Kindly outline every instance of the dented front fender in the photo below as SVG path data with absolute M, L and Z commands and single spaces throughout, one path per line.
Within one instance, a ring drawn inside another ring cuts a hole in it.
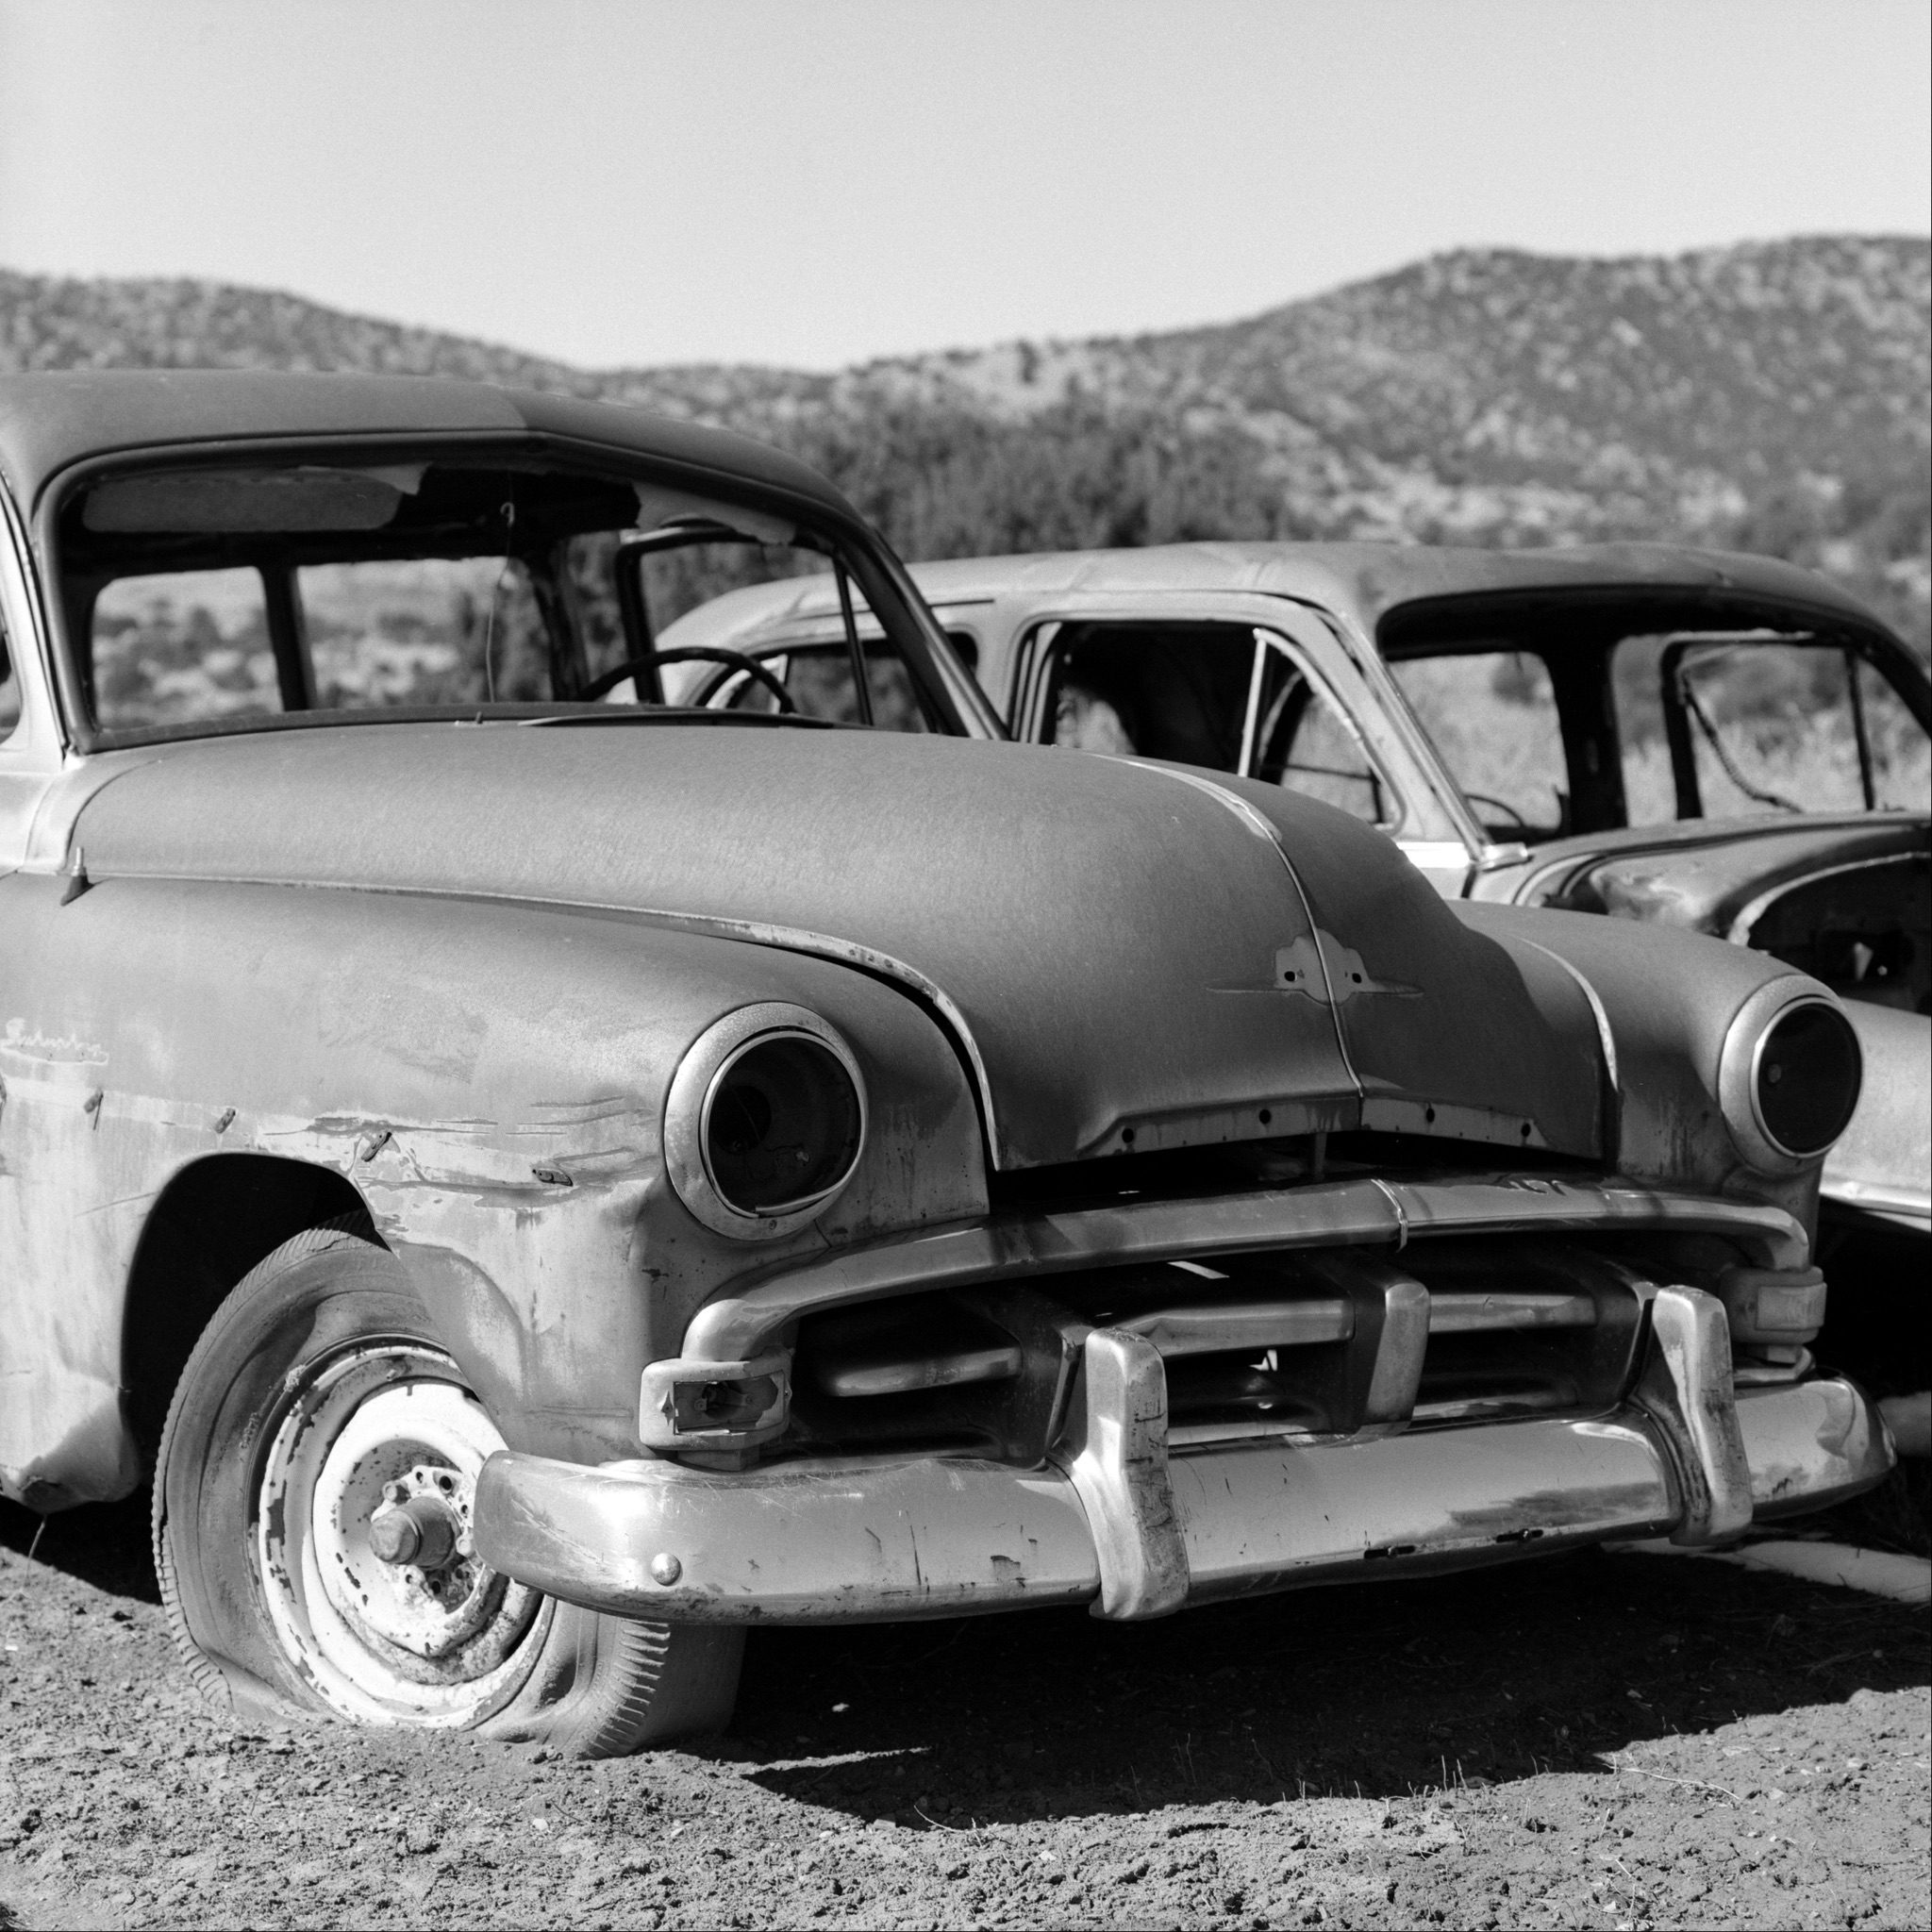
M 673 1350 L 694 1307 L 735 1274 L 878 1231 L 985 1210 L 982 1127 L 958 1058 L 927 1015 L 892 988 L 828 961 L 653 926 L 642 919 L 405 895 L 229 883 L 107 879 L 68 897 L 59 879 L 16 874 L 0 881 L 8 1012 L 0 1016 L 0 1250 L 21 1259 L 0 1284 L 0 1489 L 65 1503 L 125 1492 L 138 1477 L 119 1407 L 142 1363 L 122 1359 L 129 1271 L 155 1204 L 174 1178 L 212 1155 L 248 1151 L 309 1164 L 349 1183 L 410 1273 L 437 1330 L 515 1447 L 592 1460 L 636 1453 L 636 1390 L 644 1361 Z M 683 1050 L 705 1026 L 738 1006 L 776 997 L 817 1009 L 852 1043 L 872 1094 L 874 1128 L 855 1177 L 814 1224 L 780 1242 L 735 1242 L 696 1224 L 664 1180 L 660 1130 L 665 1091 Z

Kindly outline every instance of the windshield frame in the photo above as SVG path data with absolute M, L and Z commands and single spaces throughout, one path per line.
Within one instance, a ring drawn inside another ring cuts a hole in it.
M 1857 666 L 1864 663 L 1896 695 L 1904 695 L 1869 654 L 1850 640 L 1809 632 L 1705 632 L 1668 635 L 1659 658 L 1659 701 L 1671 763 L 1677 823 L 1699 822 L 1713 815 L 1706 809 L 1694 746 L 1699 737 L 1735 789 L 1758 803 L 1790 817 L 1910 813 L 1910 807 L 1879 804 L 1876 794 L 1874 756 Z M 1727 735 L 1727 724 L 1712 717 L 1690 679 L 1700 654 L 1740 652 L 1774 647 L 1824 652 L 1838 657 L 1844 665 L 1847 709 L 1853 726 L 1862 806 L 1820 809 L 1798 805 L 1745 777 L 1735 765 L 1736 741 Z
M 1673 819 L 1632 828 L 1625 800 L 1620 827 L 1576 830 L 1530 844 L 1496 840 L 1488 830 L 1393 672 L 1398 662 L 1516 649 L 1537 651 L 1536 639 L 1569 629 L 1603 639 L 1606 652 L 1626 637 L 1757 633 L 1790 638 L 1800 634 L 1816 645 L 1853 652 L 1895 691 L 1922 730 L 1932 738 L 1932 667 L 1874 616 L 1861 623 L 1840 608 L 1738 589 L 1670 584 L 1635 585 L 1605 583 L 1497 591 L 1457 592 L 1396 604 L 1381 614 L 1374 640 L 1390 699 L 1420 740 L 1435 783 L 1485 835 L 1470 845 L 1471 861 L 1483 870 L 1518 861 L 1537 850 L 1629 829 L 1663 837 L 1719 821 Z M 1851 811 L 1780 813 L 1787 822 L 1925 817 L 1908 807 Z M 1607 724 L 1616 735 L 1615 709 L 1607 701 Z M 1621 757 L 1608 760 L 1621 778 Z
M 547 433 L 491 430 L 394 434 L 313 435 L 186 441 L 111 452 L 72 464 L 49 481 L 35 512 L 36 543 L 51 595 L 45 600 L 60 733 L 74 752 L 84 754 L 265 730 L 317 728 L 389 722 L 507 723 L 692 721 L 687 708 L 578 704 L 567 699 L 478 705 L 297 709 L 242 718 L 213 717 L 154 725 L 102 727 L 88 702 L 79 654 L 89 646 L 75 631 L 76 608 L 64 556 L 62 523 L 78 494 L 107 477 L 191 469 L 266 469 L 308 461 L 331 467 L 382 467 L 438 462 L 485 468 L 493 460 L 573 470 L 621 484 L 640 483 L 775 515 L 791 524 L 835 564 L 843 563 L 906 666 L 937 730 L 965 737 L 1005 737 L 971 674 L 958 660 L 898 558 L 861 518 L 830 513 L 823 503 L 728 470 Z M 821 729 L 824 721 L 780 716 L 767 722 Z M 719 722 L 742 723 L 750 713 L 719 713 Z

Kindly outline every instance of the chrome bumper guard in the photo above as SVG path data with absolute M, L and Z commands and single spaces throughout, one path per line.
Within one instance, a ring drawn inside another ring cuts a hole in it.
M 511 1452 L 491 1457 L 478 1480 L 474 1519 L 478 1554 L 506 1574 L 568 1601 L 627 1617 L 715 1623 L 891 1621 L 1082 1602 L 1108 1619 L 1140 1620 L 1218 1598 L 1324 1583 L 1456 1569 L 1614 1539 L 1669 1535 L 1681 1543 L 1722 1541 L 1761 1518 L 1815 1509 L 1880 1479 L 1894 1459 L 1883 1424 L 1860 1390 L 1833 1378 L 1734 1391 L 1724 1305 L 1698 1290 L 1667 1287 L 1652 1302 L 1652 1347 L 1631 1402 L 1608 1417 L 1528 1419 L 1318 1442 L 1261 1439 L 1168 1450 L 1163 1362 L 1145 1337 L 1111 1328 L 1086 1337 L 1081 1395 L 1064 1453 L 1037 1472 L 989 1461 L 935 1457 L 793 1461 L 739 1473 L 649 1460 L 590 1467 Z

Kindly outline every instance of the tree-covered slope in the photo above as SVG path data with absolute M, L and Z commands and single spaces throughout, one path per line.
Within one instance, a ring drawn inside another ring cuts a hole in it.
M 883 360 L 832 375 L 730 365 L 587 372 L 483 342 L 342 313 L 287 294 L 190 281 L 80 281 L 0 273 L 0 368 L 258 366 L 452 375 L 599 395 L 733 426 L 788 443 L 832 474 L 910 555 L 921 557 L 1217 535 L 1355 535 L 1541 544 L 1617 536 L 1672 537 L 1772 550 L 1840 575 L 1923 642 L 1927 632 L 1928 457 L 1932 425 L 1932 245 L 1920 239 L 1826 236 L 1658 258 L 1558 258 L 1505 251 L 1458 251 L 1241 322 L 1142 337 L 1030 342 Z

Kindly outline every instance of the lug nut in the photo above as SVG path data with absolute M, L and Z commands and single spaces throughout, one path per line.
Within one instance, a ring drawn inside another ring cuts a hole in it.
M 391 1504 L 377 1510 L 371 1519 L 369 1534 L 370 1544 L 375 1555 L 387 1564 L 402 1564 L 413 1561 L 421 1545 L 421 1530 L 407 1508 Z
M 413 1564 L 427 1570 L 439 1569 L 449 1561 L 457 1547 L 458 1526 L 446 1507 L 434 1496 L 419 1496 L 401 1506 L 384 1505 L 372 1515 L 369 1527 L 369 1545 L 380 1560 L 392 1565 Z

